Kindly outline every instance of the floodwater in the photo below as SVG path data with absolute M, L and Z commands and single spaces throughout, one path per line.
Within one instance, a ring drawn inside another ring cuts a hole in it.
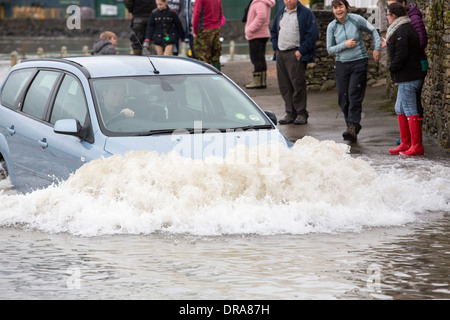
M 398 164 L 390 157 L 363 158 L 348 154 L 348 145 L 306 137 L 297 142 L 292 151 L 281 147 L 277 156 L 269 159 L 273 174 L 260 170 L 261 162 L 209 161 L 193 161 L 174 154 L 163 156 L 150 152 L 134 152 L 88 163 L 62 184 L 24 195 L 14 193 L 5 181 L 0 190 L 0 299 L 327 299 L 450 299 L 449 277 L 450 247 L 447 235 L 450 230 L 450 167 L 448 162 L 436 162 L 424 159 L 410 159 Z M 264 151 L 257 150 L 258 158 L 266 160 Z
M 448 239 L 450 228 L 450 159 L 420 157 L 402 160 L 386 155 L 366 155 L 350 154 L 348 145 L 305 137 L 290 150 L 282 148 L 269 155 L 264 148 L 251 150 L 243 162 L 232 158 L 222 161 L 192 161 L 173 154 L 161 156 L 151 152 L 134 152 L 88 163 L 62 184 L 27 194 L 17 194 L 7 181 L 0 181 L 0 299 L 277 299 L 450 299 L 450 243 Z M 7 66 L 0 68 L 0 79 L 6 75 Z

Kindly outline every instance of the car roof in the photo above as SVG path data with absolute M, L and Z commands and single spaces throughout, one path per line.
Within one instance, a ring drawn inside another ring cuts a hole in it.
M 207 64 L 194 59 L 175 56 L 147 56 L 125 55 L 100 55 L 96 56 L 85 56 L 50 59 L 35 59 L 25 60 L 24 63 L 34 63 L 34 66 L 39 66 L 40 63 L 42 67 L 51 66 L 56 67 L 55 63 L 64 63 L 69 64 L 78 68 L 89 78 L 130 76 L 157 75 L 201 74 L 217 74 L 219 71 Z

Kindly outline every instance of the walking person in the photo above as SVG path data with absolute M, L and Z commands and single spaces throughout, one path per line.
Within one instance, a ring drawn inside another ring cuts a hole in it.
M 299 125 L 306 124 L 308 119 L 307 102 L 306 73 L 307 63 L 314 62 L 315 56 L 315 42 L 317 41 L 319 33 L 318 25 L 314 15 L 311 10 L 304 6 L 297 0 L 284 0 L 285 7 L 278 11 L 275 18 L 270 31 L 272 44 L 275 55 L 278 84 L 285 106 L 286 116 L 278 122 L 284 124 L 294 123 Z
M 349 3 L 345 0 L 332 0 L 332 8 L 335 18 L 327 27 L 327 50 L 330 55 L 336 55 L 335 62 L 335 74 L 338 96 L 338 103 L 344 115 L 347 129 L 343 134 L 343 138 L 352 142 L 357 142 L 357 136 L 361 129 L 362 102 L 364 101 L 367 80 L 368 58 L 367 50 L 363 40 L 362 31 L 370 32 L 374 45 L 373 58 L 377 64 L 381 56 L 380 48 L 381 44 L 381 40 L 377 30 L 365 19 L 360 15 L 349 13 Z
M 167 0 L 156 0 L 157 10 L 153 11 L 147 24 L 146 36 L 145 38 L 144 47 L 149 47 L 150 41 L 153 41 L 158 55 L 172 55 L 174 46 L 180 38 L 180 36 L 184 35 L 184 31 L 178 16 L 173 10 L 168 7 Z
M 222 0 L 196 0 L 194 4 L 193 13 L 193 23 L 194 49 L 197 60 L 203 61 L 214 66 L 220 71 L 220 57 L 222 54 L 222 48 L 220 40 L 220 29 L 223 18 Z
M 152 12 L 156 7 L 155 0 L 124 0 L 124 4 L 133 17 L 131 21 L 131 25 L 130 27 L 132 30 L 130 37 L 132 50 L 134 55 L 142 55 L 142 47 L 145 37 L 147 25 L 150 16 Z
M 422 84 L 421 50 L 420 45 L 419 35 L 412 25 L 404 6 L 398 3 L 393 3 L 388 6 L 387 13 L 387 18 L 389 26 L 386 34 L 386 38 L 382 42 L 382 47 L 386 47 L 390 58 L 389 66 L 389 70 L 392 80 L 398 84 L 397 101 L 396 99 L 395 108 L 398 118 L 401 140 L 401 144 L 396 148 L 390 149 L 389 153 L 396 155 L 397 154 L 412 156 L 424 154 L 424 149 L 422 145 L 422 135 L 421 118 L 418 113 L 417 106 L 416 92 Z
M 422 78 L 422 84 L 418 89 L 416 93 L 417 103 L 417 111 L 421 118 L 424 116 L 422 103 L 421 101 L 421 97 L 423 86 L 423 84 L 427 74 L 429 65 L 427 55 L 425 51 L 428 43 L 428 38 L 425 25 L 423 21 L 422 14 L 420 10 L 416 5 L 412 3 L 408 4 L 407 0 L 397 0 L 393 1 L 388 1 L 388 5 L 394 2 L 400 3 L 405 7 L 407 14 L 411 21 L 411 25 L 415 28 L 419 36 L 420 45 L 421 53 L 421 64 L 423 77 Z
M 250 59 L 254 67 L 253 76 L 253 82 L 245 86 L 248 89 L 257 89 L 266 88 L 267 69 L 267 65 L 265 56 L 267 43 L 270 36 L 269 27 L 271 8 L 275 6 L 275 0 L 251 0 L 246 19 L 245 32 L 245 36 L 249 43 L 249 47 Z

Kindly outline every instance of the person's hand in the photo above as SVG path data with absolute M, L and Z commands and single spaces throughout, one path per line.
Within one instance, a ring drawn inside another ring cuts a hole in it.
M 131 109 L 127 108 L 123 109 L 122 109 L 120 113 L 121 114 L 125 116 L 125 118 L 133 118 L 135 113 Z
M 297 50 L 295 51 L 295 55 L 298 61 L 300 61 L 302 56 L 300 52 Z
M 386 39 L 382 37 L 381 40 L 381 48 L 383 48 L 387 47 L 387 43 Z
M 373 52 L 373 56 L 375 63 L 378 63 L 381 57 L 381 51 L 379 50 L 374 50 Z
M 356 45 L 356 40 L 355 42 L 354 38 L 352 38 L 346 41 L 345 42 L 345 46 L 348 48 L 354 48 Z
M 150 41 L 149 39 L 145 39 L 144 43 L 143 44 L 143 50 L 145 54 L 149 54 L 150 53 L 149 48 Z

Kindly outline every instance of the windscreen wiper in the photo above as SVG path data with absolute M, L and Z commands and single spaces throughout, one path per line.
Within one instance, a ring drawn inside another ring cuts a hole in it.
M 260 130 L 269 129 L 273 129 L 273 126 L 270 124 L 266 124 L 262 125 L 250 125 L 238 127 L 232 128 L 234 130 Z

